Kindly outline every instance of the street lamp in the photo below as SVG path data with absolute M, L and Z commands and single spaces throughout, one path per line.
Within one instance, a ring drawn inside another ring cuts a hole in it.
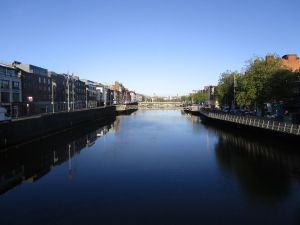
M 75 101 L 74 96 L 75 98 L 74 94 L 75 96 L 74 86 L 74 82 L 72 82 L 72 101 L 73 99 L 72 109 L 74 112 L 74 105 Z
M 88 106 L 88 98 L 87 100 L 88 87 L 86 87 L 86 109 Z
M 67 101 L 68 113 L 70 110 L 70 93 L 69 80 L 69 75 L 68 73 L 67 81 L 68 93 L 68 97 Z
M 52 110 L 53 114 L 55 111 L 54 98 L 54 85 L 56 88 L 56 83 L 53 82 L 53 79 L 52 82 L 52 103 L 51 101 L 52 105 Z

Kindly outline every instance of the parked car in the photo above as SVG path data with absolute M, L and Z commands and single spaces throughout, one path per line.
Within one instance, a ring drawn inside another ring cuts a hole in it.
M 230 106 L 226 106 L 222 107 L 222 112 L 227 113 L 229 113 L 230 108 L 228 107 Z
M 277 115 L 270 112 L 267 112 L 265 116 L 266 117 L 270 119 L 274 119 L 278 116 Z

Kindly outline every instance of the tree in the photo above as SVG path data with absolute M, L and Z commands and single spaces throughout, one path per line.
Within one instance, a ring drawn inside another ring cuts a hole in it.
M 268 79 L 266 93 L 267 98 L 272 102 L 286 101 L 293 97 L 294 93 L 294 88 L 295 84 L 298 79 L 297 74 L 293 72 L 288 70 L 283 69 L 278 71 L 272 76 Z
M 204 92 L 198 91 L 197 93 L 193 94 L 193 101 L 197 103 L 201 103 L 207 101 L 208 99 L 208 94 Z
M 217 86 L 215 89 L 215 91 L 217 99 L 221 105 L 230 105 L 233 103 L 234 99 L 234 80 L 236 80 L 236 86 L 240 86 L 238 85 L 240 84 L 242 75 L 238 72 L 236 71 L 234 72 L 230 71 L 226 71 L 220 75 L 219 81 Z
M 261 58 L 250 61 L 250 62 L 246 69 L 245 74 L 241 80 L 241 84 L 239 90 L 237 94 L 237 103 L 242 106 L 249 106 L 257 104 L 261 109 L 263 104 L 269 100 L 269 95 L 268 93 L 270 88 L 270 84 L 269 79 L 276 73 L 281 70 L 282 70 L 282 66 L 280 58 L 276 56 L 272 55 L 267 57 L 266 56 L 266 60 Z
M 191 98 L 192 100 L 191 95 L 187 95 L 189 96 L 181 96 L 181 101 L 184 102 L 191 102 Z

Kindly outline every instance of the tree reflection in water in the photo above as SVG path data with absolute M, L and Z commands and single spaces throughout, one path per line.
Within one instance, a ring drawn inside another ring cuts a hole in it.
M 268 204 L 275 204 L 280 202 L 286 198 L 290 193 L 292 180 L 299 180 L 300 170 L 300 154 L 294 151 L 293 145 L 270 139 L 261 140 L 257 140 L 255 135 L 249 136 L 244 133 L 222 130 L 217 128 L 213 128 L 219 137 L 219 141 L 216 146 L 216 158 L 223 171 L 232 173 L 240 183 L 241 189 L 252 202 L 258 201 Z
M 227 127 L 223 128 L 211 125 L 205 125 L 207 129 L 216 134 L 219 138 L 215 147 L 216 159 L 224 175 L 233 175 L 239 183 L 242 191 L 254 205 L 256 201 L 270 205 L 280 203 L 284 200 L 291 194 L 292 182 L 296 181 L 299 185 L 300 181 L 300 153 L 296 151 L 294 143 L 289 143 L 256 134 L 250 134 L 246 131 L 236 130 Z M 197 124 L 201 123 L 200 117 L 189 115 L 187 117 L 193 124 Z

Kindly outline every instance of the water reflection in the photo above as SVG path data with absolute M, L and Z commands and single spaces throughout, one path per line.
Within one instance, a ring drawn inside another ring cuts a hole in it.
M 0 195 L 6 192 L 16 186 L 26 182 L 34 182 L 45 175 L 50 172 L 53 167 L 68 161 L 69 165 L 69 178 L 73 179 L 74 175 L 74 171 L 72 168 L 72 157 L 80 153 L 81 150 L 89 148 L 94 145 L 97 139 L 107 134 L 111 128 L 112 129 L 117 130 L 120 122 L 120 117 L 116 121 L 112 120 L 99 124 L 86 124 L 86 126 L 78 128 L 68 132 L 57 135 L 17 148 L 8 150 L 8 151 L 0 153 Z
M 0 224 L 82 224 L 86 223 L 93 224 L 226 224 L 263 224 L 284 224 L 297 224 L 299 220 L 300 191 L 299 184 L 299 154 L 286 150 L 284 146 L 271 142 L 224 129 L 203 125 L 198 117 L 181 116 L 179 111 L 146 111 L 139 110 L 135 115 L 117 117 L 114 123 L 83 130 L 32 145 L 24 150 L 19 149 L 15 155 L 1 154 L 1 177 L 5 178 L 1 184 L 2 190 L 7 190 L 15 185 L 28 181 L 35 181 L 42 176 L 44 177 L 32 185 L 22 185 L 0 196 L 1 219 Z
M 258 137 L 253 134 L 246 134 L 239 131 L 228 130 L 225 128 L 213 127 L 208 125 L 207 128 L 218 136 L 219 140 L 215 147 L 216 159 L 225 177 L 226 176 L 234 176 L 239 183 L 242 190 L 251 202 L 259 201 L 268 204 L 275 204 L 281 202 L 291 194 L 292 182 L 296 180 L 298 184 L 300 180 L 300 154 L 296 152 L 293 143 L 284 143 L 279 140 L 267 139 L 264 137 Z M 198 116 L 188 116 L 192 122 L 196 124 L 201 122 Z

